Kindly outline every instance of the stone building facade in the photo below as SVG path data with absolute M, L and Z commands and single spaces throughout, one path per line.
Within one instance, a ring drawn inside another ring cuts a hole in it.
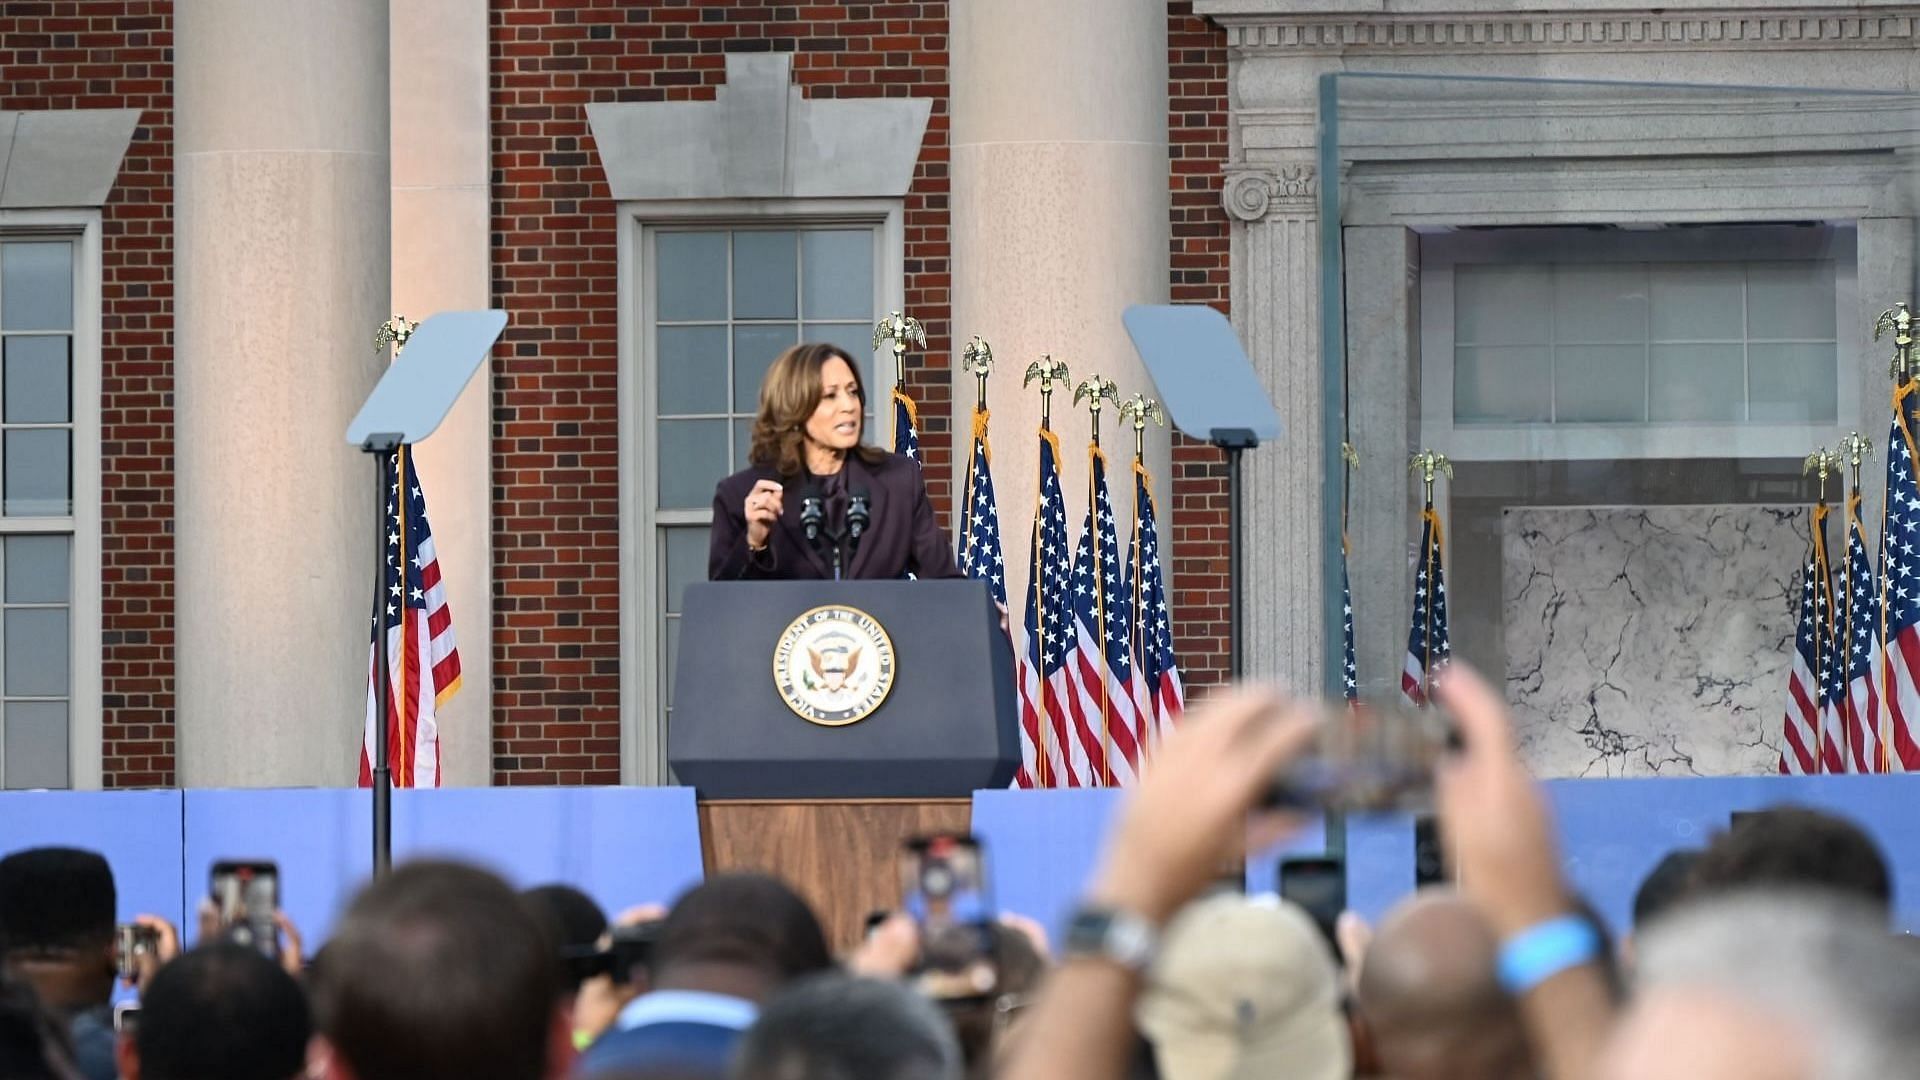
M 69 349 L 68 410 L 4 416 L 0 437 L 20 440 L 21 492 L 60 486 L 28 452 L 65 431 L 68 503 L 9 506 L 0 521 L 14 566 L 6 580 L 4 768 L 8 786 L 350 783 L 364 697 L 365 465 L 338 434 L 379 371 L 370 332 L 388 314 L 497 306 L 510 325 L 490 364 L 419 458 L 468 675 L 443 717 L 449 784 L 657 782 L 678 601 L 705 518 L 698 491 L 737 459 L 741 393 L 779 342 L 806 335 L 852 340 L 893 307 L 923 319 L 930 342 L 899 374 L 919 404 L 930 493 L 950 516 L 974 386 L 948 358 L 972 334 L 994 343 L 993 457 L 1007 537 L 1027 535 L 1038 404 L 1017 377 L 1040 352 L 1150 392 L 1117 317 L 1129 302 L 1207 302 L 1230 313 L 1288 428 L 1285 444 L 1249 457 L 1248 659 L 1252 670 L 1322 687 L 1337 608 L 1342 439 L 1360 449 L 1347 525 L 1362 673 L 1398 678 L 1414 498 L 1403 455 L 1429 444 L 1453 454 L 1458 650 L 1515 685 L 1551 772 L 1748 771 L 1779 703 L 1781 611 L 1804 531 L 1797 458 L 1846 427 L 1884 428 L 1884 382 L 1863 319 L 1911 286 L 1913 241 L 1906 192 L 1916 9 L 1891 5 L 1510 11 L 1451 2 L 1283 4 L 1273 0 L 1086 0 L 780 4 L 681 0 L 348 0 L 322 5 L 234 0 L 23 0 L 0 9 L 0 120 L 12 133 L 0 186 L 0 258 L 18 249 L 19 286 L 0 281 L 0 339 L 20 351 Z M 1228 519 L 1223 462 L 1209 446 L 1158 432 L 1147 452 L 1170 528 L 1175 644 L 1193 688 L 1225 677 Z M 1637 347 L 1646 383 L 1673 368 L 1675 387 L 1587 414 L 1558 407 L 1555 356 L 1621 358 Z M 1580 598 L 1581 622 L 1657 646 L 1618 672 L 1546 631 L 1525 583 L 1543 574 Z M 1737 421 L 1706 408 L 1662 416 L 1738 341 L 1743 375 L 1823 364 L 1831 376 L 1750 392 Z M 1612 596 L 1606 566 L 1634 556 L 1679 573 L 1732 631 L 1701 639 L 1690 602 Z M 1800 323 L 1653 331 L 1676 274 L 1714 311 L 1730 297 Z M 1085 415 L 1057 409 L 1071 492 L 1085 488 Z M 1626 723 L 1680 673 L 1675 655 L 1711 688 L 1657 706 L 1672 721 Z M 12 314 L 3 290 L 46 289 L 48 254 L 65 259 L 64 293 Z M 1625 310 L 1647 323 L 1639 338 L 1564 338 L 1575 317 L 1620 326 Z M 1823 88 L 1822 94 L 1647 90 L 1648 83 Z M 1509 315 L 1555 308 L 1560 282 L 1582 301 L 1542 330 Z M 1830 318 L 1778 301 L 1831 294 Z M 1724 718 L 1705 748 L 1673 732 Z

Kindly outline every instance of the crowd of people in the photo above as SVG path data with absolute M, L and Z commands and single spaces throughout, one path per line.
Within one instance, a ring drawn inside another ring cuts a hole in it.
M 562 884 L 517 892 L 492 873 L 452 862 L 410 862 L 364 888 L 310 959 L 285 920 L 277 956 L 231 940 L 205 919 L 195 947 L 182 951 L 172 927 L 144 918 L 156 947 L 121 962 L 112 870 L 96 853 L 41 847 L 0 858 L 0 1077 L 55 1080 L 530 1079 L 695 1080 L 1094 1080 L 1156 1076 L 1174 1080 L 1315 1080 L 1375 1076 L 1406 1080 L 1884 1080 L 1920 1072 L 1920 949 L 1894 928 L 1890 869 L 1874 842 L 1853 822 L 1790 805 L 1747 815 L 1699 849 L 1669 854 L 1641 884 L 1630 932 L 1614 942 L 1565 878 L 1545 798 L 1516 755 L 1504 702 L 1472 672 L 1456 665 L 1439 684 L 1460 743 L 1435 775 L 1435 804 L 1455 885 L 1416 892 L 1371 928 L 1343 917 L 1334 947 L 1302 908 L 1220 887 L 1217 870 L 1241 847 L 1277 841 L 1291 822 L 1260 807 L 1278 770 L 1311 750 L 1319 712 L 1266 689 L 1222 691 L 1195 709 L 1127 800 L 1066 934 L 1053 942 L 1031 921 L 1009 916 L 979 929 L 993 979 L 970 988 L 924 978 L 942 945 L 908 913 L 879 918 L 856 949 L 836 958 L 810 906 L 778 879 L 742 874 L 715 875 L 671 903 L 606 915 L 589 896 Z M 112 1009 L 117 978 L 138 989 L 138 1013 Z

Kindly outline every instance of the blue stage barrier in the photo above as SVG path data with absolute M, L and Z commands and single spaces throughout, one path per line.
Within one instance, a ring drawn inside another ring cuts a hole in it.
M 1023 914 L 1039 922 L 1057 944 L 1071 910 L 1096 862 L 1109 821 L 1122 796 L 1120 789 L 980 790 L 973 795 L 972 832 L 984 842 L 995 901 L 1002 911 Z
M 985 842 L 997 903 L 1002 911 L 1019 913 L 1038 920 L 1056 943 L 1094 868 L 1113 815 L 1123 794 L 1120 789 L 981 790 L 973 795 L 972 831 Z M 1258 877 L 1266 891 L 1274 890 L 1279 859 L 1292 855 L 1315 854 L 1325 849 L 1324 822 L 1314 817 L 1284 843 L 1248 862 L 1249 881 Z
M 107 859 L 115 875 L 118 921 L 127 922 L 139 914 L 158 915 L 179 926 L 183 911 L 183 878 L 180 857 L 183 832 L 181 791 L 174 790 L 90 792 L 32 791 L 0 792 L 0 854 L 41 846 L 69 846 L 98 852 Z
M 1590 779 L 1549 781 L 1544 785 L 1553 808 L 1567 879 L 1595 906 L 1617 935 L 1630 930 L 1632 899 L 1645 875 L 1673 848 L 1704 846 L 1715 833 L 1728 828 L 1732 813 L 1784 804 L 1797 804 L 1832 811 L 1861 824 L 1880 846 L 1892 869 L 1896 918 L 1907 929 L 1920 929 L 1920 814 L 1920 782 L 1912 776 L 1858 776 Z M 1413 819 L 1405 814 L 1350 819 L 1346 836 L 1349 907 L 1373 922 L 1413 890 Z M 1257 885 L 1250 866 L 1249 887 Z
M 0 853 L 47 845 L 75 846 L 103 853 L 114 870 L 121 921 L 146 912 L 171 920 L 190 941 L 197 933 L 192 913 L 205 895 L 210 867 L 219 858 L 265 858 L 280 864 L 283 906 L 301 929 L 310 951 L 324 940 L 340 910 L 371 873 L 370 793 L 354 789 L 234 789 L 119 792 L 0 792 Z M 669 901 L 704 878 L 694 792 L 688 788 L 465 788 L 396 792 L 394 815 L 395 860 L 427 855 L 447 855 L 488 866 L 519 887 L 561 880 L 584 889 L 613 914 L 633 904 Z
M 1878 842 L 1892 866 L 1897 917 L 1908 928 L 1920 931 L 1920 780 L 1908 776 L 1768 777 L 1555 780 L 1545 785 L 1554 812 L 1567 876 L 1620 934 L 1630 927 L 1632 898 L 1645 874 L 1673 847 L 1698 847 L 1729 824 L 1731 813 L 1789 803 L 1827 809 L 1861 823 Z M 974 831 L 988 842 L 1001 909 L 1031 915 L 1057 935 L 1092 869 L 1121 794 L 1108 788 L 1038 791 L 980 791 L 974 796 Z M 1414 889 L 1414 826 L 1410 815 L 1352 816 L 1345 825 L 1348 907 L 1373 922 Z M 1249 893 L 1274 891 L 1281 858 L 1325 851 L 1325 830 L 1317 819 L 1278 849 L 1248 858 L 1244 882 Z
M 692 788 L 471 788 L 396 791 L 394 814 L 395 863 L 414 857 L 445 856 L 486 866 L 519 887 L 558 881 L 575 885 L 594 897 L 610 915 L 644 901 L 667 903 L 703 878 L 702 855 Z M 371 806 L 367 792 L 353 789 L 223 789 L 186 792 L 185 880 L 197 903 L 216 859 L 259 857 L 278 862 L 282 879 L 282 906 L 311 941 L 323 940 L 347 901 L 371 873 Z

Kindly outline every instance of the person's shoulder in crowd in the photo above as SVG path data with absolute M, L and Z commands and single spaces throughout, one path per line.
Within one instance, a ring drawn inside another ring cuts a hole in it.
M 75 1012 L 70 1020 L 69 1031 L 73 1046 L 75 1068 L 85 1080 L 116 1080 L 119 1074 L 116 1058 L 117 1035 L 114 1029 L 111 1005 L 87 1007 Z
M 616 1077 L 640 1071 L 666 1070 L 677 1075 L 722 1077 L 743 1032 L 753 1023 L 759 1010 L 754 1003 L 717 994 L 679 991 L 657 991 L 634 1001 L 622 1014 L 618 1027 L 592 1044 L 579 1059 L 574 1072 L 581 1077 Z

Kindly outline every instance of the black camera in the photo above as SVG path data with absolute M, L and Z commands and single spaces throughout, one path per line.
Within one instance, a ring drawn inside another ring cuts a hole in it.
M 653 950 L 662 926 L 662 920 L 652 920 L 628 926 L 615 926 L 610 929 L 606 947 L 592 946 L 574 946 L 563 949 L 561 954 L 569 984 L 576 988 L 589 979 L 603 975 L 609 976 L 616 985 L 628 985 L 632 980 L 634 971 L 651 963 Z

